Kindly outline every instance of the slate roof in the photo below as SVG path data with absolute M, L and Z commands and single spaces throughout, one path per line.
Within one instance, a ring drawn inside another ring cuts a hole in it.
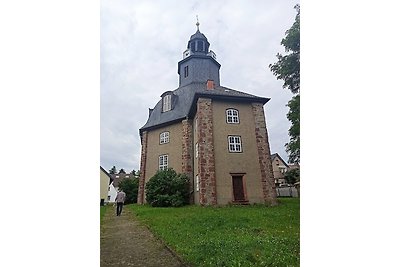
M 197 30 L 195 34 L 191 35 L 190 40 L 197 38 L 203 39 L 207 40 L 206 36 L 198 30 Z
M 116 173 L 118 174 L 110 174 L 110 176 L 111 176 L 113 180 L 112 185 L 113 183 L 114 187 L 118 187 L 120 182 L 124 179 L 131 179 L 135 177 L 131 174 L 125 173 L 127 174 L 122 173 L 120 174 Z
M 142 131 L 167 125 L 183 119 L 187 117 L 191 118 L 194 114 L 196 110 L 196 105 L 198 97 L 209 97 L 207 98 L 243 102 L 257 102 L 265 104 L 271 99 L 265 98 L 238 91 L 230 88 L 215 85 L 215 88 L 211 90 L 206 90 L 206 82 L 202 82 L 200 83 L 192 83 L 178 88 L 173 91 L 172 106 L 172 110 L 166 112 L 162 112 L 162 99 L 157 103 L 150 115 L 145 125 L 139 130 L 141 136 Z

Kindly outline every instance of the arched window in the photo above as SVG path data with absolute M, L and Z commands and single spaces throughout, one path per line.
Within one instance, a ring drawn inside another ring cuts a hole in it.
M 238 110 L 230 108 L 232 109 L 226 109 L 226 122 L 230 124 L 238 124 L 239 122 L 239 114 Z
M 200 52 L 204 51 L 204 42 L 202 41 L 197 41 L 197 51 L 201 51 Z
M 169 142 L 169 132 L 162 132 L 160 135 L 160 144 L 170 143 Z

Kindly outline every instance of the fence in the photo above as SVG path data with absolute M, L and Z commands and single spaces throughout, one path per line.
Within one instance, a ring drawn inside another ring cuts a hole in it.
M 277 196 L 280 197 L 299 197 L 298 190 L 293 186 L 289 186 L 287 187 L 276 187 Z

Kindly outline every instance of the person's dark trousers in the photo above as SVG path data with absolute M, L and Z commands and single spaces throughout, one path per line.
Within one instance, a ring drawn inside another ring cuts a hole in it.
M 122 211 L 123 205 L 125 203 L 121 202 L 117 202 L 117 216 L 121 216 L 120 215 Z

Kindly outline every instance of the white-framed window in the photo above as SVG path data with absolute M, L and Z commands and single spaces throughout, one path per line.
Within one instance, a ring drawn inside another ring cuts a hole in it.
M 228 142 L 229 152 L 242 152 L 241 136 L 228 136 Z
M 163 99 L 163 112 L 170 111 L 171 109 L 171 98 L 172 98 L 171 94 L 168 94 L 164 96 Z
M 199 177 L 200 176 L 196 175 L 196 189 L 197 193 L 199 190 Z
M 162 132 L 160 135 L 160 144 L 170 143 L 169 142 L 169 132 Z
M 195 148 L 195 155 L 197 159 L 198 157 L 198 151 L 199 153 L 198 149 L 199 149 L 198 143 L 196 143 Z
M 166 170 L 168 167 L 168 155 L 160 155 L 159 158 L 159 170 Z
M 226 119 L 227 123 L 232 124 L 238 124 L 239 122 L 239 114 L 238 110 L 234 109 L 227 109 L 226 112 Z

